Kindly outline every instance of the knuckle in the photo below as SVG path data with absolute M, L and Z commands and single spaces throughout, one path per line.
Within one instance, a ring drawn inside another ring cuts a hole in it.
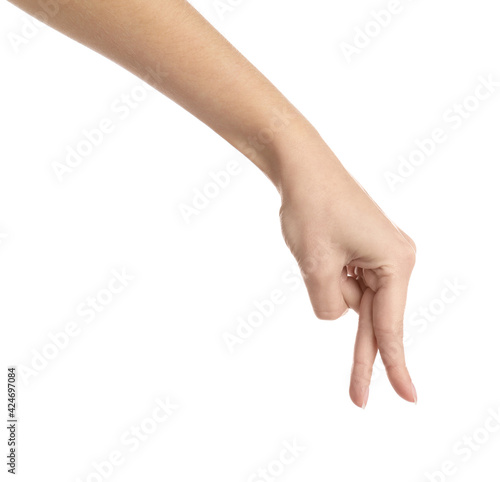
M 374 326 L 374 333 L 376 337 L 380 352 L 382 357 L 388 360 L 399 360 L 404 354 L 404 343 L 403 345 L 404 329 L 402 323 L 388 327 Z
M 315 254 L 307 254 L 300 259 L 298 263 L 304 279 L 308 279 L 315 283 L 320 284 L 330 282 L 336 275 L 334 266 L 331 259 L 327 258 L 326 256 L 322 256 Z M 338 273 L 339 277 L 340 273 Z
M 369 385 L 371 380 L 373 369 L 373 364 L 363 361 L 355 360 L 353 364 L 352 369 L 351 378 L 354 383 L 359 383 L 363 385 Z
M 394 340 L 399 340 L 403 338 L 403 321 L 387 326 L 381 326 L 377 324 L 374 326 L 374 330 L 375 334 L 387 339 L 387 341 Z
M 416 260 L 416 252 L 413 248 L 409 243 L 401 243 L 395 251 L 395 255 L 398 265 L 404 268 L 411 269 L 415 266 Z
M 403 362 L 405 358 L 404 353 L 404 348 L 401 342 L 395 341 L 384 341 L 381 343 L 379 343 L 379 348 L 382 360 L 385 366 L 399 366 Z
M 417 249 L 416 244 L 414 240 L 412 238 L 408 237 L 408 241 L 415 252 L 416 254 Z

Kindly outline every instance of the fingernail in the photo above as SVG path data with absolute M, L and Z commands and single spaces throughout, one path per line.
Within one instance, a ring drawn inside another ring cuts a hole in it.
M 361 408 L 364 410 L 366 407 L 368 401 L 369 395 L 369 388 L 368 386 L 365 390 L 364 399 L 363 404 Z
M 417 395 L 415 387 L 412 382 L 413 395 L 414 399 L 415 406 L 417 403 Z

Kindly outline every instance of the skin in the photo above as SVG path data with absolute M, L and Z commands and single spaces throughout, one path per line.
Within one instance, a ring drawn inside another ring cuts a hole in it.
M 403 340 L 403 321 L 408 284 L 415 261 L 415 244 L 402 230 L 395 226 L 346 170 L 315 129 L 291 103 L 185 0 L 51 0 L 56 6 L 44 20 L 52 27 L 110 59 L 144 80 L 201 120 L 256 164 L 277 188 L 282 200 L 280 217 L 284 239 L 300 266 L 316 317 L 326 320 L 338 320 L 350 307 L 359 313 L 359 325 L 355 344 L 350 389 L 351 400 L 359 407 L 366 407 L 374 359 L 379 350 L 393 389 L 405 400 L 416 403 L 416 393 L 405 363 Z M 38 18 L 48 0 L 11 0 L 13 4 Z

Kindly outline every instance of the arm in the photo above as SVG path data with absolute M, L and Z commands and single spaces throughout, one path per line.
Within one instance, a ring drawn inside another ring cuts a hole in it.
M 347 172 L 313 127 L 267 79 L 230 44 L 185 0 L 88 0 L 82 3 L 71 0 L 55 0 L 60 9 L 46 21 L 54 28 L 114 61 L 150 84 L 197 117 L 239 150 L 260 168 L 276 186 L 282 198 L 280 214 L 285 240 L 301 268 L 315 313 L 320 319 L 337 319 L 350 307 L 361 313 L 355 350 L 350 392 L 353 402 L 360 407 L 366 404 L 373 362 L 379 349 L 394 390 L 407 401 L 416 401 L 416 395 L 405 363 L 402 336 L 403 319 L 407 288 L 415 257 L 415 245 L 409 237 L 390 222 L 380 209 Z M 38 0 L 10 0 L 13 4 L 34 15 L 40 10 Z

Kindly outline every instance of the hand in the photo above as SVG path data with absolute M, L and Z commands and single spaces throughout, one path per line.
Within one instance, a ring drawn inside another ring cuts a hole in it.
M 396 392 L 405 400 L 416 403 L 417 396 L 405 363 L 403 340 L 403 320 L 408 283 L 415 261 L 416 250 L 414 242 L 388 219 L 377 205 L 343 167 L 324 142 L 317 139 L 313 142 L 303 142 L 288 150 L 289 159 L 282 161 L 282 176 L 279 188 L 282 198 L 280 214 L 284 239 L 300 265 L 316 317 L 326 320 L 335 320 L 351 308 L 359 313 L 359 324 L 355 346 L 350 391 L 351 400 L 363 409 L 366 405 L 374 360 L 379 349 L 390 381 Z

